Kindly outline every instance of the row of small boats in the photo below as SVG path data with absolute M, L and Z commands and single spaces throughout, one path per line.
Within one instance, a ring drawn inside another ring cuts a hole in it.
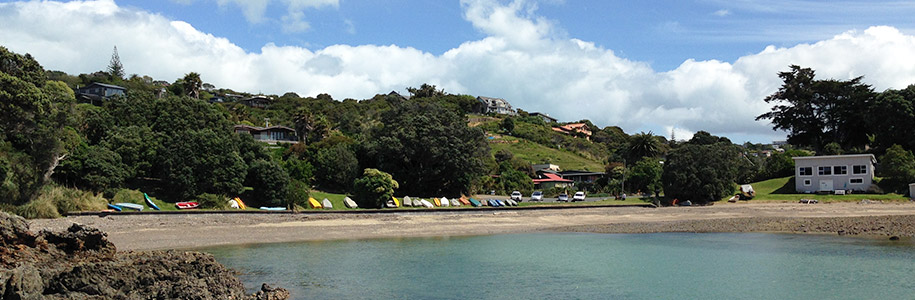
M 404 207 L 422 207 L 426 208 L 443 207 L 448 207 L 471 206 L 475 207 L 486 206 L 497 207 L 518 206 L 518 202 L 510 199 L 503 200 L 495 199 L 477 200 L 473 198 L 457 198 L 449 199 L 445 197 L 439 198 L 433 198 L 429 200 L 425 199 L 412 199 L 408 196 L 403 198 L 402 205 Z M 389 208 L 394 207 L 400 207 L 398 200 L 395 196 L 387 205 Z

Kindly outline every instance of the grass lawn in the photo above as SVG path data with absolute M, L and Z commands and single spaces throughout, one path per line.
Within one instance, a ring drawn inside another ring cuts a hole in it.
M 548 158 L 552 164 L 558 165 L 565 170 L 577 170 L 600 171 L 604 171 L 604 166 L 601 162 L 589 159 L 570 151 L 550 148 L 536 143 L 513 137 L 505 136 L 502 139 L 506 141 L 519 141 L 516 143 L 489 143 L 493 154 L 503 149 L 507 150 L 513 153 L 515 157 L 518 157 L 534 164 L 538 164 L 543 163 Z
M 756 192 L 756 197 L 750 202 L 797 202 L 801 199 L 815 199 L 822 203 L 825 202 L 857 202 L 866 199 L 870 200 L 891 201 L 908 201 L 908 199 L 902 195 L 893 193 L 885 194 L 850 194 L 844 195 L 824 194 L 826 195 L 796 193 L 794 185 L 793 177 L 782 177 L 754 183 L 751 184 Z
M 343 201 L 343 199 L 347 196 L 343 194 L 337 194 L 325 192 L 314 190 L 310 191 L 310 196 L 320 202 L 321 202 L 326 198 L 331 202 L 333 206 L 333 210 L 342 210 L 347 209 Z

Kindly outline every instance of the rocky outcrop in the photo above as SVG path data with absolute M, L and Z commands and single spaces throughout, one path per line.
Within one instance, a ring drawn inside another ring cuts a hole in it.
M 271 288 L 265 284 L 257 294 L 246 295 L 244 287 L 234 272 L 217 262 L 213 256 L 205 253 L 184 251 L 171 251 L 118 252 L 115 246 L 106 239 L 106 234 L 98 230 L 74 224 L 66 232 L 30 232 L 26 221 L 19 217 L 0 212 L 0 299 L 271 299 L 287 299 L 290 294 L 283 288 Z

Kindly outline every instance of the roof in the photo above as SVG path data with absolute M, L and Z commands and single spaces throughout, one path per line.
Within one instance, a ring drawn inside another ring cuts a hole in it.
M 558 172 L 563 176 L 579 176 L 598 175 L 604 175 L 607 173 L 603 172 L 599 172 L 583 171 L 569 170 L 571 171 L 566 171 Z
M 84 89 L 89 87 L 95 85 L 108 88 L 115 89 L 126 90 L 126 88 L 120 86 L 108 84 L 101 83 L 95 82 L 96 83 L 92 83 L 80 89 Z
M 284 126 L 259 127 L 246 125 L 235 125 L 234 128 L 236 129 L 240 128 L 244 128 L 253 131 L 269 131 L 277 129 L 288 131 L 295 131 L 294 129 Z
M 558 120 L 557 119 L 552 117 L 547 114 L 538 112 L 533 112 L 528 114 L 531 116 L 535 116 L 544 117 L 554 121 L 554 122 Z
M 533 179 L 534 184 L 535 183 L 550 182 L 566 182 L 570 183 L 574 181 L 571 180 L 562 178 L 557 175 L 550 173 L 545 173 L 542 175 L 548 178 L 540 179 Z
M 793 160 L 826 160 L 830 159 L 853 158 L 870 158 L 871 162 L 876 163 L 876 157 L 872 154 L 851 154 L 847 155 L 836 155 L 814 156 L 808 156 L 792 157 Z

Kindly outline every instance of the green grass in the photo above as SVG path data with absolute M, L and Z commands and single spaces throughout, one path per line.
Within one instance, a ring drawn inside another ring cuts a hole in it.
M 310 193 L 310 197 L 314 198 L 319 202 L 323 201 L 326 197 L 333 205 L 333 210 L 343 210 L 347 209 L 343 201 L 343 199 L 347 196 L 343 194 L 336 194 L 313 190 Z
M 604 171 L 604 166 L 601 162 L 589 159 L 570 151 L 550 148 L 545 146 L 522 139 L 505 136 L 502 140 L 509 141 L 519 141 L 516 143 L 489 143 L 493 154 L 504 149 L 510 151 L 514 156 L 525 160 L 533 164 L 541 164 L 548 160 L 553 164 L 559 165 L 564 170 L 577 170 L 600 171 Z
M 796 193 L 794 185 L 793 177 L 783 177 L 752 183 L 751 184 L 756 192 L 756 197 L 751 202 L 797 202 L 801 199 L 815 199 L 822 203 L 825 202 L 857 202 L 866 199 L 870 200 L 891 201 L 909 201 L 902 195 L 893 193 L 885 194 L 850 194 L 844 195 L 824 194 L 826 195 Z

